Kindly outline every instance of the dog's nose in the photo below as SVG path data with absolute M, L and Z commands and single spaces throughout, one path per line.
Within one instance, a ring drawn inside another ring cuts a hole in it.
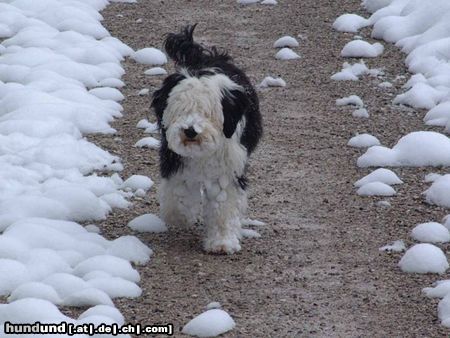
M 185 134 L 187 138 L 192 139 L 196 137 L 198 133 L 197 133 L 193 127 L 191 127 L 187 129 L 184 129 L 184 134 Z

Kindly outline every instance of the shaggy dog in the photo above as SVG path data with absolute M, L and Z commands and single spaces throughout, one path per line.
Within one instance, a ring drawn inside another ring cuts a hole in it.
M 215 48 L 208 49 L 195 42 L 192 37 L 196 25 L 187 27 L 177 34 L 173 33 L 168 35 L 164 46 L 167 53 L 177 66 L 177 71 L 165 79 L 161 88 L 154 93 L 152 103 L 162 135 L 160 154 L 160 170 L 162 178 L 159 195 L 160 200 L 161 216 L 166 223 L 172 225 L 189 225 L 202 220 L 206 228 L 204 247 L 207 252 L 231 254 L 240 250 L 241 222 L 245 215 L 247 204 L 246 189 L 247 181 L 245 176 L 248 157 L 254 150 L 262 134 L 262 124 L 257 95 L 246 75 L 232 63 L 231 57 Z

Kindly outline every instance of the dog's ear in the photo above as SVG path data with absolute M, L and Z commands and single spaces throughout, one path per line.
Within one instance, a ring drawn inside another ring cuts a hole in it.
M 222 105 L 224 120 L 223 131 L 226 138 L 231 138 L 235 131 L 239 122 L 242 118 L 245 113 L 249 108 L 250 102 L 245 92 L 241 90 L 233 90 L 225 92 L 222 101 Z
M 167 106 L 167 101 L 171 91 L 177 84 L 186 77 L 181 74 L 176 73 L 167 77 L 164 81 L 162 87 L 158 90 L 154 92 L 152 101 L 151 106 L 154 110 L 157 118 L 158 124 L 161 128 L 161 123 L 164 111 Z

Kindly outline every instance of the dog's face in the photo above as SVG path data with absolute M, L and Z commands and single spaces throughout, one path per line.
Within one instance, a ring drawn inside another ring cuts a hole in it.
M 232 137 L 249 103 L 243 89 L 223 74 L 210 74 L 197 77 L 182 73 L 173 81 L 166 81 L 160 91 L 155 94 L 153 104 L 158 115 L 158 104 L 165 106 L 160 108 L 162 112 L 160 123 L 165 132 L 169 149 L 183 157 L 205 157 L 223 147 L 224 142 Z M 165 96 L 161 98 L 161 91 L 167 92 Z M 157 100 L 166 99 L 164 103 Z

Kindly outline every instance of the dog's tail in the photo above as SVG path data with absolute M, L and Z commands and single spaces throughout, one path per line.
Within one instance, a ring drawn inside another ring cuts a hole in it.
M 191 68 L 198 68 L 206 66 L 212 66 L 217 61 L 228 61 L 232 58 L 227 53 L 218 51 L 215 47 L 208 49 L 195 42 L 193 38 L 193 33 L 197 25 L 197 24 L 184 27 L 179 33 L 169 33 L 165 41 L 164 47 L 170 58 L 179 66 Z

